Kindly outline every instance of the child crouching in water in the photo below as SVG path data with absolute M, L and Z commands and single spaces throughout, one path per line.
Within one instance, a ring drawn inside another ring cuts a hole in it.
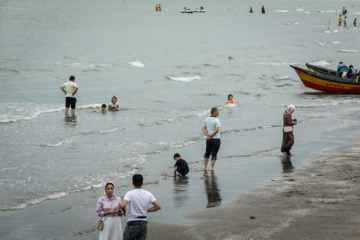
M 101 108 L 99 111 L 95 111 L 93 112 L 106 113 L 107 112 L 106 108 L 106 104 L 102 104 Z
M 189 168 L 187 162 L 181 158 L 179 153 L 175 153 L 177 154 L 174 154 L 174 159 L 176 162 L 174 166 L 174 176 L 175 178 L 178 172 L 178 176 L 184 176 L 189 172 Z

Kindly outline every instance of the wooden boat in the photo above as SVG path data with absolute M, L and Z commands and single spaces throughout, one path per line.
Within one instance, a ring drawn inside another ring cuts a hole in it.
M 290 65 L 296 72 L 302 81 L 305 86 L 314 89 L 321 91 L 327 92 L 340 93 L 351 93 L 360 94 L 360 89 L 359 74 L 356 79 L 338 77 L 334 76 L 327 75 L 316 72 L 311 71 L 294 66 Z
M 335 70 L 325 68 L 314 65 L 308 63 L 304 64 L 306 65 L 309 71 L 314 71 L 314 72 L 323 74 L 332 76 L 336 76 L 337 71 Z

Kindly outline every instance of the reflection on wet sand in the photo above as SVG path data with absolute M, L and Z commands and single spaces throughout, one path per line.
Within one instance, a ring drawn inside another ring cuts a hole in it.
M 217 180 L 216 175 L 215 177 L 214 171 L 211 171 L 210 176 L 208 175 L 208 171 L 204 171 L 204 175 L 205 191 L 206 192 L 208 201 L 207 208 L 216 207 L 221 205 L 221 201 L 222 201 L 220 194 L 220 191 L 218 187 Z
M 186 176 L 181 176 L 183 177 L 174 178 L 174 184 L 173 195 L 176 209 L 177 208 L 178 208 L 185 204 L 187 200 L 189 197 L 187 193 L 189 181 L 189 178 Z
M 282 165 L 283 173 L 292 173 L 294 168 L 294 166 L 292 164 L 291 160 L 289 156 L 286 156 L 281 159 Z

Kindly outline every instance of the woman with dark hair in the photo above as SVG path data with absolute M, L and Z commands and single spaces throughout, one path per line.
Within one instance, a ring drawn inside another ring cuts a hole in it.
M 114 194 L 114 183 L 106 183 L 104 191 L 104 195 L 98 199 L 97 204 L 97 212 L 99 217 L 103 217 L 104 226 L 102 231 L 100 231 L 99 236 L 99 240 L 122 240 L 123 238 L 122 227 L 120 217 L 124 216 L 123 212 L 120 207 L 122 202 L 121 198 Z
M 117 97 L 115 96 L 113 96 L 111 100 L 111 104 L 110 102 L 108 110 L 111 111 L 118 111 L 119 109 L 119 105 L 117 103 Z
M 282 142 L 281 151 L 284 155 L 290 156 L 292 155 L 290 152 L 291 149 L 294 143 L 293 126 L 293 125 L 297 125 L 297 119 L 292 119 L 292 114 L 295 110 L 295 106 L 293 105 L 288 105 L 286 109 L 283 116 L 283 121 L 284 125 L 283 130 L 283 138 Z

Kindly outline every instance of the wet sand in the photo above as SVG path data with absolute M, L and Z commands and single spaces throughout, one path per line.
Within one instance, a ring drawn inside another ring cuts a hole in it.
M 360 229 L 360 141 L 349 146 L 327 150 L 322 150 L 315 159 L 311 159 L 301 168 L 292 173 L 287 174 L 286 169 L 288 159 L 284 156 L 283 163 L 286 172 L 281 178 L 275 179 L 268 185 L 237 196 L 236 200 L 228 204 L 213 208 L 209 208 L 186 215 L 187 226 L 174 225 L 153 221 L 149 223 L 148 239 L 160 240 L 165 239 L 279 239 L 359 239 Z M 289 169 L 291 173 L 291 164 Z

